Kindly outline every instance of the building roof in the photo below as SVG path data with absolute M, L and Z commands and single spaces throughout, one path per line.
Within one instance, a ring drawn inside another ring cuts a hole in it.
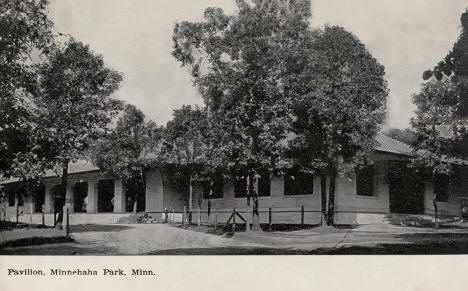
M 376 151 L 384 152 L 409 156 L 412 155 L 412 150 L 410 146 L 382 134 L 378 134 L 376 137 L 377 144 L 375 148 Z M 68 174 L 74 174 L 95 171 L 99 171 L 100 169 L 91 163 L 85 160 L 78 160 L 77 162 L 69 163 Z M 1 181 L 0 180 L 0 184 L 6 184 L 16 182 L 20 180 L 13 177 L 5 180 Z M 58 177 L 57 173 L 51 170 L 48 170 L 45 175 L 45 177 Z M 288 139 L 294 138 L 291 134 L 287 139 L 282 142 L 282 143 L 286 144 Z
M 79 173 L 95 171 L 99 171 L 100 169 L 89 162 L 85 160 L 78 160 L 78 161 L 70 163 L 68 169 L 68 174 L 75 174 Z M 0 184 L 6 184 L 15 182 L 19 181 L 19 178 L 13 177 L 10 178 L 2 181 L 0 181 Z M 48 178 L 53 177 L 58 177 L 57 173 L 52 170 L 47 170 L 44 176 L 44 177 Z
M 405 155 L 413 155 L 413 152 L 411 146 L 391 138 L 382 134 L 378 134 L 376 137 L 377 144 L 375 148 L 376 151 L 386 152 L 391 153 Z

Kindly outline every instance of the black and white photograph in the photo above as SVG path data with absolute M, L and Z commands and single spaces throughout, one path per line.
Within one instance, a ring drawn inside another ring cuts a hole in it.
M 175 261 L 183 257 L 230 256 L 299 256 L 428 255 L 468 255 L 468 1 L 415 0 L 411 1 L 329 0 L 0 0 L 0 259 L 15 256 L 168 256 Z M 156 276 L 154 269 L 66 269 L 50 266 L 42 270 L 18 269 L 3 265 L 3 275 L 102 275 Z

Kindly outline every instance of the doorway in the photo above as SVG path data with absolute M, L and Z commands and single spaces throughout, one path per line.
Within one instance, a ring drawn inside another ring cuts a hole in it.
M 73 188 L 74 196 L 74 212 L 79 213 L 87 212 L 87 205 L 86 201 L 88 193 L 88 183 L 86 182 L 80 182 L 75 184 Z
M 43 184 L 39 184 L 41 185 L 36 186 L 35 193 L 35 207 L 34 211 L 37 213 L 41 213 L 42 211 L 42 206 L 44 205 L 45 201 L 45 187 Z
M 112 179 L 108 179 L 104 180 L 100 180 L 98 183 L 98 212 L 113 212 L 114 208 L 114 180 Z
M 392 213 L 413 214 L 424 214 L 424 192 L 425 184 L 422 175 L 413 169 L 408 167 L 409 162 L 399 161 L 388 161 L 388 172 L 390 212 Z

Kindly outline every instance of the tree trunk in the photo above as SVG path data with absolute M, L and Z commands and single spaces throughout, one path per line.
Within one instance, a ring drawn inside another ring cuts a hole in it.
M 321 217 L 320 226 L 323 226 L 327 224 L 327 198 L 326 179 L 327 177 L 325 173 L 321 173 L 320 177 L 321 187 Z
M 328 208 L 328 212 L 327 223 L 330 227 L 334 225 L 334 214 L 335 208 L 334 210 L 335 202 L 336 178 L 337 172 L 336 174 L 336 169 L 333 169 L 330 173 L 329 195 Z
M 259 210 L 258 189 L 258 177 L 256 176 L 256 172 L 255 170 L 251 172 L 250 177 L 250 181 L 252 181 L 252 187 L 251 185 L 253 200 L 252 206 L 253 211 L 252 224 L 252 231 L 261 231 L 259 214 Z
M 433 195 L 433 199 L 434 213 L 434 217 L 435 227 L 437 227 L 439 226 L 438 219 L 438 212 L 437 195 L 434 190 L 434 186 L 433 186 L 433 190 L 434 194 Z M 435 184 L 435 176 L 433 173 L 432 178 L 432 185 L 436 185 Z
M 66 191 L 67 187 L 68 167 L 68 160 L 65 160 L 62 164 L 62 172 L 61 183 L 60 196 L 57 205 L 59 208 L 58 213 L 59 213 L 56 224 L 55 228 L 58 229 L 62 229 L 63 215 L 63 206 L 65 205 Z
M 189 215 L 188 213 L 189 224 L 193 223 L 192 222 L 192 207 L 193 193 L 192 178 L 192 174 L 190 174 L 189 183 Z

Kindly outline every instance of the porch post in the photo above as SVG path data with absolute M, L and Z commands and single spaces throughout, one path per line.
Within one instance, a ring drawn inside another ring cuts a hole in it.
M 122 213 L 126 211 L 126 199 L 125 190 L 121 179 L 116 179 L 114 183 L 114 213 Z
M 69 214 L 74 212 L 74 183 L 68 182 L 67 185 L 66 192 L 65 203 L 68 207 Z
M 87 213 L 94 213 L 98 212 L 98 181 L 88 181 L 88 188 L 87 207 Z
M 52 189 L 53 185 L 48 183 L 46 183 L 45 186 L 45 192 L 44 211 L 46 213 L 50 213 L 54 212 L 54 198 L 52 195 Z

